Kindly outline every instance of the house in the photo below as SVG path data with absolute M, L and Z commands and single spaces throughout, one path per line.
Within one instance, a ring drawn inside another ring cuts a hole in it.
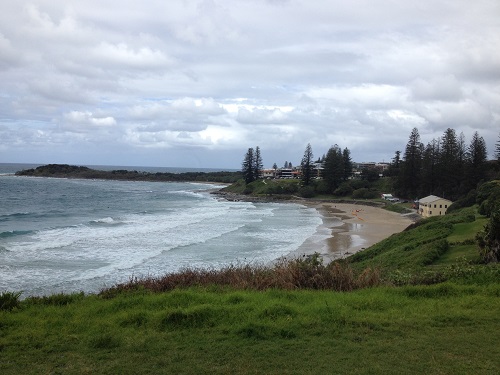
M 445 215 L 447 210 L 452 203 L 452 201 L 437 196 L 431 195 L 424 198 L 419 199 L 418 204 L 419 202 L 419 206 L 418 213 L 424 217 L 429 217 L 434 216 Z
M 271 178 L 276 178 L 278 171 L 275 169 L 263 169 L 261 172 L 262 178 L 266 179 Z

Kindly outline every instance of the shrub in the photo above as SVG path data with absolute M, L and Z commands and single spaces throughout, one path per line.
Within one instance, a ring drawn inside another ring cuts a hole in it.
M 62 306 L 67 305 L 83 298 L 85 293 L 81 292 L 80 293 L 68 294 L 60 293 L 47 296 L 37 297 L 31 297 L 26 300 L 29 303 L 35 305 L 47 305 Z
M 476 202 L 477 197 L 477 193 L 475 189 L 474 189 L 469 192 L 465 198 L 460 199 L 456 201 L 451 204 L 447 211 L 448 214 L 454 211 L 456 211 L 462 208 L 469 207 L 473 206 Z
M 366 188 L 361 188 L 356 190 L 352 193 L 352 197 L 356 199 L 374 199 L 378 197 L 378 195 L 377 191 Z
M 252 193 L 253 191 L 253 186 L 249 185 L 247 185 L 243 191 L 243 194 L 248 195 Z
M 10 311 L 20 306 L 20 299 L 19 299 L 22 293 L 23 292 L 2 292 L 0 295 L 0 311 Z
M 332 192 L 329 190 L 327 182 L 324 180 L 318 180 L 314 182 L 314 188 L 317 194 L 328 194 Z
M 353 179 L 347 182 L 353 190 L 356 190 L 362 188 L 369 188 L 370 184 L 367 180 L 357 179 Z
M 424 266 L 425 265 L 429 265 L 433 263 L 449 250 L 450 244 L 444 239 L 437 241 L 434 245 L 432 250 L 428 252 L 422 262 Z
M 476 239 L 479 246 L 479 251 L 482 258 L 486 263 L 491 262 L 500 262 L 500 203 L 493 211 L 488 222 L 485 226 L 483 230 L 476 235 Z
M 299 189 L 299 193 L 301 197 L 306 198 L 310 198 L 314 196 L 315 195 L 315 191 L 313 187 L 311 186 L 304 186 Z
M 346 291 L 378 285 L 381 281 L 379 270 L 368 268 L 359 272 L 354 271 L 350 266 L 334 262 L 325 265 L 321 256 L 317 253 L 292 260 L 279 260 L 271 267 L 254 265 L 228 266 L 219 270 L 211 269 L 186 269 L 158 278 L 132 279 L 127 283 L 117 285 L 109 289 L 101 291 L 100 295 L 105 298 L 114 298 L 121 292 L 134 292 L 141 289 L 156 292 L 170 291 L 179 288 L 198 286 L 209 287 L 215 285 L 221 287 L 228 286 L 234 288 L 260 290 L 275 288 L 289 290 L 304 288 L 311 289 Z M 175 317 L 169 317 L 169 321 Z
M 334 195 L 341 196 L 347 196 L 352 194 L 353 190 L 353 189 L 349 183 L 348 182 L 344 182 L 334 191 Z

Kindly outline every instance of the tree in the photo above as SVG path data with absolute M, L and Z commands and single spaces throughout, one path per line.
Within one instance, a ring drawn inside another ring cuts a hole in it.
M 332 193 L 336 189 L 339 187 L 344 178 L 344 161 L 341 149 L 338 145 L 333 145 L 328 151 L 326 155 L 324 164 L 323 175 L 325 181 L 327 185 L 328 192 Z
M 406 146 L 405 150 L 399 184 L 401 191 L 405 196 L 413 198 L 416 197 L 419 191 L 420 174 L 422 161 L 423 145 L 420 141 L 420 136 L 417 128 L 413 128 Z
M 391 163 L 385 173 L 385 175 L 390 177 L 397 176 L 399 175 L 401 164 L 401 151 L 397 150 L 395 153 L 394 157 L 392 158 Z
M 275 170 L 279 169 L 278 168 L 276 163 L 274 163 L 272 168 Z
M 308 143 L 304 152 L 304 156 L 303 156 L 301 164 L 302 170 L 302 181 L 304 185 L 308 186 L 311 182 L 313 174 L 313 154 L 312 149 L 310 144 Z
M 463 162 L 461 146 L 454 129 L 448 128 L 443 135 L 441 139 L 439 169 L 438 171 L 440 183 L 439 190 L 440 195 L 448 199 L 452 200 L 456 199 L 459 194 L 460 183 L 463 181 Z
M 262 157 L 261 156 L 260 148 L 258 145 L 255 149 L 254 156 L 253 170 L 254 176 L 254 180 L 256 180 L 260 178 L 263 167 Z
M 470 190 L 476 188 L 477 183 L 486 178 L 487 164 L 487 151 L 486 144 L 483 138 L 479 136 L 477 130 L 473 135 L 471 142 L 467 150 L 467 159 L 465 171 L 466 183 L 467 190 Z
M 495 146 L 495 156 L 498 161 L 500 161 L 500 132 L 498 138 L 498 139 Z
M 483 231 L 477 234 L 476 238 L 480 249 L 480 254 L 485 262 L 500 262 L 500 205 L 498 202 L 491 214 L 488 222 L 485 226 Z
M 420 195 L 429 195 L 434 193 L 438 185 L 439 178 L 438 173 L 438 167 L 440 155 L 440 144 L 438 140 L 434 139 L 428 143 L 423 153 L 422 164 L 421 180 L 420 189 Z
M 254 149 L 250 147 L 245 155 L 242 165 L 242 171 L 244 179 L 246 184 L 248 184 L 254 181 L 255 180 L 254 175 L 255 158 L 254 157 Z
M 342 156 L 343 158 L 343 180 L 345 180 L 349 179 L 352 175 L 353 168 L 350 154 L 350 150 L 348 148 L 344 148 Z
M 365 167 L 367 168 L 363 168 L 361 172 L 361 178 L 364 180 L 371 182 L 373 182 L 379 179 L 379 173 L 376 168 L 370 167 Z

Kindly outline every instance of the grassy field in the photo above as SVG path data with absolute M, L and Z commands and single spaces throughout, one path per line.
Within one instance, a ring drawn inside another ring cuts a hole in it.
M 96 296 L 75 296 L 23 302 L 21 308 L 11 312 L 0 312 L 0 374 L 235 374 L 494 374 L 500 372 L 500 313 L 500 284 L 462 286 L 449 283 L 430 286 L 380 287 L 345 293 L 326 291 L 283 291 L 279 290 L 251 291 L 211 288 L 190 288 L 167 293 L 129 292 L 107 299 Z
M 443 217 L 426 220 L 351 257 L 344 263 L 323 264 L 316 257 L 276 265 L 273 269 L 229 268 L 222 272 L 185 272 L 156 279 L 132 281 L 97 295 L 56 295 L 19 301 L 15 293 L 0 293 L 0 374 L 378 374 L 499 374 L 500 367 L 500 266 L 480 264 L 475 237 L 487 221 L 472 207 Z

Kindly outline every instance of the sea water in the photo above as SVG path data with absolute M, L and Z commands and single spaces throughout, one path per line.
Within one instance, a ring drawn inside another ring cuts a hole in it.
M 186 268 L 218 268 L 232 264 L 265 264 L 296 250 L 309 237 L 315 233 L 322 220 L 317 211 L 298 204 L 234 202 L 219 199 L 208 191 L 222 186 L 193 183 L 132 182 L 124 181 L 63 179 L 24 177 L 0 174 L 0 291 L 22 291 L 24 296 L 83 291 L 93 293 L 134 277 L 159 276 Z

